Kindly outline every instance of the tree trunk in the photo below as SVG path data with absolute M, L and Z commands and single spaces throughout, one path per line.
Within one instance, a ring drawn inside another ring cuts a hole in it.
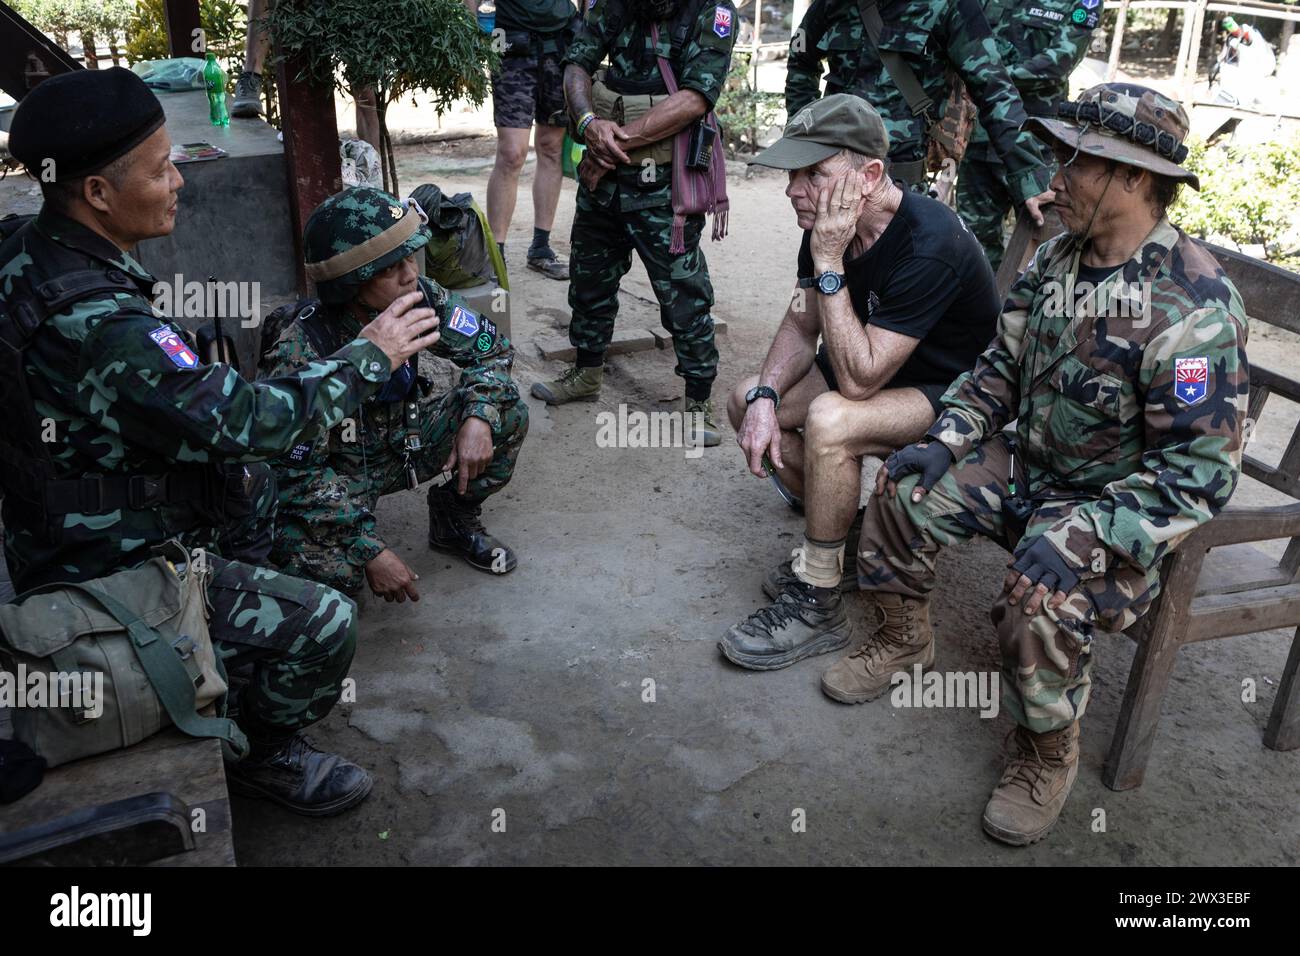
M 117 38 L 113 37 L 109 42 L 109 47 L 112 60 L 114 66 L 120 66 L 120 52 L 117 43 Z
M 92 70 L 98 69 L 98 60 L 96 50 L 96 41 L 93 33 L 88 30 L 82 30 L 80 34 L 83 47 L 83 57 L 85 61 L 86 68 Z
M 1170 9 L 1167 14 L 1166 21 L 1162 30 L 1157 51 L 1159 55 L 1164 56 L 1171 54 L 1180 15 L 1180 11 L 1176 9 Z

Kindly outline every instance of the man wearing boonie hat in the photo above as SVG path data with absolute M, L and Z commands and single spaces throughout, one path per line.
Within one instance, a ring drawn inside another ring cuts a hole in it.
M 228 667 L 251 667 L 250 681 L 230 697 L 250 753 L 227 769 L 231 786 L 313 816 L 337 813 L 363 800 L 373 787 L 369 773 L 341 756 L 315 749 L 301 731 L 326 715 L 339 697 L 357 638 L 355 605 L 334 589 L 272 570 L 259 558 L 229 550 L 229 530 L 247 519 L 248 484 L 270 474 L 263 463 L 352 415 L 408 358 L 437 339 L 435 314 L 407 296 L 350 336 L 326 359 L 269 383 L 247 382 L 230 364 L 206 362 L 189 332 L 154 309 L 155 281 L 130 254 L 139 241 L 172 233 L 183 179 L 172 162 L 162 106 L 140 78 L 124 68 L 73 71 L 44 80 L 22 99 L 11 122 L 10 150 L 39 181 L 44 199 L 41 211 L 0 245 L 0 386 L 6 410 L 0 418 L 0 455 L 6 561 L 18 590 L 64 581 L 113 581 L 115 572 L 140 566 L 169 538 L 208 551 L 205 589 L 212 641 Z
M 325 200 L 310 216 L 303 235 L 307 274 L 314 280 L 319 300 L 307 300 L 273 313 L 266 321 L 262 370 L 266 378 L 287 374 L 330 353 L 399 297 L 423 289 L 440 318 L 439 339 L 429 350 L 463 370 L 456 387 L 436 393 L 413 357 L 397 369 L 385 387 L 365 401 L 356 419 L 342 422 L 330 432 L 301 442 L 275 464 L 279 498 L 273 559 L 287 570 L 355 596 L 365 585 L 387 601 L 418 600 L 417 574 L 381 536 L 374 511 L 380 497 L 444 476 L 428 488 L 429 544 L 491 574 L 506 574 L 517 565 L 514 551 L 485 531 L 480 518 L 483 502 L 508 484 L 528 427 L 528 412 L 510 375 L 515 350 L 488 313 L 477 313 L 458 295 L 421 276 L 414 256 L 431 238 L 426 216 L 414 200 L 403 200 L 373 187 L 352 187 Z
M 853 94 L 833 94 L 806 107 L 787 122 L 782 139 L 754 158 L 753 164 L 788 170 L 787 194 L 805 234 L 798 262 L 798 286 L 758 374 L 743 381 L 732 393 L 728 410 L 751 473 L 769 474 L 783 496 L 806 513 L 805 537 L 792 558 L 769 571 L 762 589 L 771 602 L 728 630 L 719 643 L 722 654 L 738 666 L 767 671 L 788 666 L 806 657 L 841 650 L 854 629 L 840 591 L 853 585 L 855 571 L 844 577 L 845 553 L 860 500 L 862 457 L 883 456 L 922 436 L 938 412 L 940 399 L 953 379 L 971 366 L 995 332 L 999 306 L 994 277 L 977 240 L 950 207 L 902 187 L 885 172 L 890 141 L 882 118 L 868 102 Z
M 1179 104 L 1146 87 L 1114 82 L 1090 88 L 1075 102 L 1061 103 L 1056 118 L 1031 118 L 1028 126 L 1048 143 L 1059 165 L 1052 186 L 1065 232 L 1043 244 L 1010 291 L 994 342 L 943 397 L 941 413 L 924 440 L 889 457 L 867 510 L 859 554 L 859 582 L 865 590 L 895 595 L 896 606 L 864 649 L 824 674 L 823 689 L 836 700 L 858 702 L 883 694 L 902 659 L 933 666 L 935 651 L 927 617 L 939 549 L 980 533 L 1014 553 L 991 616 L 1002 654 L 1002 706 L 1015 722 L 1013 750 L 983 814 L 984 830 L 998 840 L 1020 846 L 1043 838 L 1056 822 L 1077 773 L 1079 725 L 1089 699 L 1092 645 L 1097 631 L 1125 631 L 1147 611 L 1160 589 L 1159 565 L 1188 533 L 1223 509 L 1238 481 L 1248 386 L 1245 316 L 1239 294 L 1210 253 L 1169 222 L 1166 212 L 1182 183 L 1199 189 L 1196 175 L 1185 168 L 1188 116 Z

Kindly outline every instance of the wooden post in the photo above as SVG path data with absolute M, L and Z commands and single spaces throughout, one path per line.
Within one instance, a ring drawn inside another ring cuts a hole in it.
M 1178 55 L 1172 85 L 1175 90 L 1183 91 L 1189 53 L 1192 43 L 1192 36 L 1193 22 L 1195 18 L 1193 6 L 1190 2 L 1183 5 L 1183 27 Z
M 0 88 L 16 101 L 21 101 L 30 89 L 49 76 L 81 69 L 81 65 L 5 3 L 0 2 Z
M 325 199 L 342 189 L 339 141 L 332 87 L 295 80 L 302 71 L 302 63 L 296 58 L 280 61 L 275 68 L 284 145 L 295 259 L 299 292 L 305 297 L 311 294 L 305 273 L 302 243 L 303 228 L 312 211 Z
M 752 86 L 756 92 L 758 89 L 759 48 L 761 40 L 762 12 L 762 0 L 754 0 L 753 36 L 751 57 L 752 79 Z M 738 23 L 733 28 L 738 30 Z
M 1182 101 L 1190 116 L 1192 105 L 1194 101 L 1194 93 L 1198 70 L 1199 54 L 1202 41 L 1204 22 L 1208 0 L 1197 0 L 1192 26 L 1188 68 L 1182 89 Z
M 199 0 L 164 0 L 164 11 L 170 58 L 202 56 L 204 51 L 203 47 L 196 48 L 196 35 L 194 31 L 201 29 L 200 19 Z
M 1112 82 L 1116 76 L 1120 59 L 1123 34 L 1125 29 L 1130 0 L 1122 0 L 1117 16 L 1105 77 L 1105 82 Z

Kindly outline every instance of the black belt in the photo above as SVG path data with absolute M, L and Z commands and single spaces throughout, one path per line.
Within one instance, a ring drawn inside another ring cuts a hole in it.
M 905 162 L 895 162 L 891 161 L 889 173 L 892 178 L 900 179 L 911 186 L 916 186 L 924 183 L 927 177 L 927 165 L 924 159 Z
M 120 509 L 143 510 L 167 504 L 190 503 L 201 506 L 205 501 L 210 485 L 209 477 L 204 471 L 187 471 L 152 475 L 88 475 L 78 479 L 55 480 L 46 483 L 44 490 L 44 506 L 47 515 L 82 514 L 91 515 L 109 513 Z

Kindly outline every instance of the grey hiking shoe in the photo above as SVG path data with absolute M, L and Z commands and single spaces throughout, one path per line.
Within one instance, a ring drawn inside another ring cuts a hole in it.
M 237 82 L 233 101 L 230 110 L 231 117 L 248 118 L 255 118 L 263 114 L 263 108 L 261 96 L 262 78 L 260 74 L 245 70 L 240 73 Z
M 530 391 L 533 396 L 543 400 L 549 405 L 558 405 L 576 401 L 594 401 L 598 399 L 603 377 L 603 367 L 583 368 L 575 366 L 568 369 L 556 380 L 534 383 Z
M 549 278 L 561 281 L 568 281 L 570 277 L 569 261 L 550 250 L 546 252 L 538 255 L 529 254 L 527 261 L 527 267 L 533 271 L 537 271 Z
M 814 596 L 812 587 L 796 580 L 784 589 L 774 603 L 753 613 L 744 621 L 731 627 L 719 642 L 719 649 L 729 661 L 751 670 L 771 670 L 783 668 L 807 657 L 836 651 L 847 645 L 853 631 L 840 595 L 836 594 L 828 601 L 822 603 Z
M 695 444 L 707 447 L 715 447 L 721 443 L 721 433 L 717 424 L 711 399 L 693 400 L 686 398 L 684 402 L 684 429 L 690 429 Z

